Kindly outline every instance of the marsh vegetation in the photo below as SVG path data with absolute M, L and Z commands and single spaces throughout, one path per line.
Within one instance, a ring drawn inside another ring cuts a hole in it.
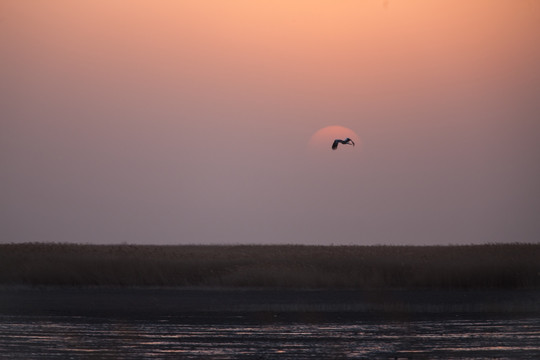
M 142 286 L 209 287 L 334 289 L 413 288 L 435 289 L 456 288 L 466 289 L 483 288 L 540 288 L 540 244 L 501 244 L 458 246 L 306 246 L 288 245 L 188 246 L 110 245 L 91 245 L 27 243 L 0 245 L 0 284 L 9 285 L 100 286 Z

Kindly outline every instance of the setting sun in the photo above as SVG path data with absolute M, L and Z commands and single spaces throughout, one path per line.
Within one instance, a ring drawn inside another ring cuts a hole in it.
M 310 139 L 308 145 L 310 149 L 317 150 L 331 150 L 331 145 L 335 139 L 344 139 L 348 137 L 354 141 L 355 145 L 360 145 L 360 139 L 358 135 L 352 130 L 346 127 L 341 126 L 337 125 L 333 125 L 322 128 L 315 132 Z M 347 150 L 352 150 L 352 148 Z

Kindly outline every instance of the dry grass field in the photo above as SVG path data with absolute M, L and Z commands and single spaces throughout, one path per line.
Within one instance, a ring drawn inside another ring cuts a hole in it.
M 0 245 L 0 284 L 7 285 L 98 286 L 136 286 L 272 288 L 327 289 L 410 289 L 414 288 L 435 289 L 487 289 L 540 288 L 540 244 L 500 244 L 457 246 L 306 246 L 292 245 L 184 246 L 92 245 L 27 243 Z

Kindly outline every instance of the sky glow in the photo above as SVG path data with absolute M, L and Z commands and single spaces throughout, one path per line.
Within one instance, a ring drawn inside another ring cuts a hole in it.
M 540 228 L 540 25 L 540 3 L 535 1 L 494 0 L 312 1 L 271 0 L 124 1 L 2 0 L 0 22 L 0 157 L 1 173 L 0 242 L 45 241 L 95 243 L 201 244 L 220 243 L 381 244 L 443 244 L 499 242 L 539 242 Z M 330 125 L 342 125 L 358 134 L 362 146 L 331 152 L 315 156 L 308 146 L 313 133 Z

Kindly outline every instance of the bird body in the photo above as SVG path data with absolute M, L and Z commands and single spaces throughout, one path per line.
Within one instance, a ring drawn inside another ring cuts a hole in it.
M 332 150 L 336 150 L 337 148 L 339 143 L 346 145 L 352 145 L 354 146 L 355 144 L 352 139 L 348 138 L 344 139 L 346 140 L 336 139 L 335 139 L 332 145 Z

